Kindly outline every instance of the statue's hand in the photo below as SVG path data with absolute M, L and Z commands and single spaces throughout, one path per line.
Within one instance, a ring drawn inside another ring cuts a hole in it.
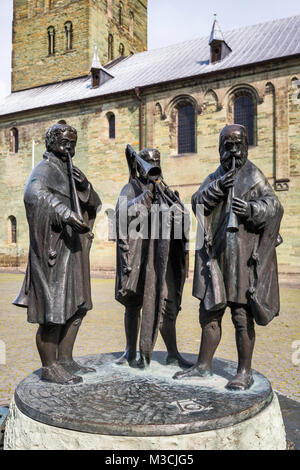
M 85 191 L 88 187 L 89 182 L 88 181 L 86 177 L 80 169 L 76 167 L 73 167 L 73 177 L 75 181 L 76 186 L 79 191 Z
M 247 218 L 251 216 L 251 208 L 250 204 L 243 200 L 236 197 L 235 196 L 232 200 L 232 208 L 234 213 L 242 217 L 247 217 Z
M 223 191 L 226 191 L 232 187 L 233 187 L 235 179 L 235 177 L 234 179 L 235 171 L 236 170 L 232 169 L 230 170 L 218 180 L 220 187 Z
M 71 226 L 74 231 L 82 234 L 85 233 L 89 232 L 89 230 L 90 230 L 88 226 L 85 222 L 79 215 L 72 211 L 70 211 L 70 215 L 67 220 L 66 223 Z

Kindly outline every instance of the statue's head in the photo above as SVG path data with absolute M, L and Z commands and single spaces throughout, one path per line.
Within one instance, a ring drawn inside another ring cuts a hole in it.
M 63 122 L 61 122 L 54 125 L 47 131 L 46 135 L 45 140 L 47 151 L 51 152 L 61 159 L 65 161 L 69 154 L 72 158 L 75 153 L 75 149 L 77 141 L 77 130 Z
M 138 154 L 138 156 L 144 160 L 146 162 L 154 167 L 158 167 L 159 169 L 161 168 L 160 163 L 160 153 L 157 149 L 153 148 L 148 148 L 141 150 Z M 143 170 L 142 172 L 140 168 L 140 174 L 143 178 Z
M 230 170 L 232 166 L 232 158 L 235 157 L 235 166 L 238 170 L 246 163 L 248 155 L 248 136 L 246 128 L 244 126 L 237 124 L 228 125 L 223 128 L 220 135 L 219 144 L 220 161 L 222 166 L 226 172 Z

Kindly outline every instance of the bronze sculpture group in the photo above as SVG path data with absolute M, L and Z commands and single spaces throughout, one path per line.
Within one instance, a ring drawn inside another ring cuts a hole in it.
M 267 180 L 259 169 L 248 158 L 247 130 L 241 125 L 228 125 L 221 131 L 219 144 L 220 167 L 207 177 L 192 198 L 192 206 L 203 234 L 203 241 L 196 249 L 193 288 L 193 295 L 200 300 L 200 322 L 202 333 L 199 355 L 196 365 L 189 364 L 179 353 L 176 340 L 176 320 L 181 307 L 182 292 L 185 280 L 189 217 L 178 193 L 171 190 L 164 181 L 160 165 L 160 152 L 156 149 L 144 149 L 137 155 L 129 145 L 125 150 L 130 174 L 129 181 L 122 190 L 116 206 L 117 259 L 115 297 L 125 308 L 126 350 L 117 363 L 142 368 L 149 366 L 157 336 L 160 331 L 167 349 L 167 364 L 176 364 L 184 370 L 175 374 L 174 379 L 188 379 L 192 377 L 205 377 L 212 374 L 212 360 L 221 338 L 221 323 L 226 307 L 230 308 L 235 331 L 238 356 L 237 375 L 226 385 L 229 390 L 247 390 L 252 384 L 251 363 L 255 339 L 254 322 L 266 326 L 279 312 L 279 298 L 277 265 L 275 248 L 282 241 L 279 232 L 283 209 Z M 92 308 L 90 283 L 89 253 L 93 237 L 92 228 L 102 202 L 91 184 L 80 170 L 72 165 L 77 138 L 76 130 L 62 122 L 48 129 L 46 137 L 46 152 L 43 159 L 33 170 L 26 184 L 24 199 L 30 235 L 30 248 L 26 275 L 15 305 L 27 308 L 29 322 L 38 323 L 37 346 L 42 361 L 42 380 L 62 384 L 73 384 L 82 381 L 81 375 L 94 370 L 77 364 L 71 355 L 80 324 L 87 311 Z M 139 357 L 137 361 L 137 343 L 139 335 Z M 198 218 L 200 206 L 204 215 Z

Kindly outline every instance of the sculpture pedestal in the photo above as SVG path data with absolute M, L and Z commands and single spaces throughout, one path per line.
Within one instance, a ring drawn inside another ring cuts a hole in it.
M 207 378 L 176 381 L 172 378 L 178 367 L 164 365 L 165 353 L 155 351 L 150 368 L 145 370 L 133 369 L 127 365 L 116 365 L 115 360 L 121 354 L 106 354 L 81 358 L 77 362 L 95 367 L 98 371 L 84 376 L 84 383 L 72 386 L 62 386 L 40 381 L 40 372 L 36 371 L 20 383 L 16 390 L 6 427 L 4 449 L 84 449 L 121 450 L 184 450 L 213 449 L 257 449 L 282 450 L 286 448 L 285 432 L 277 397 L 273 394 L 269 381 L 262 375 L 254 371 L 254 384 L 247 392 L 233 392 L 225 389 L 226 382 L 235 375 L 236 363 L 218 359 L 214 360 L 214 376 Z M 185 355 L 192 362 L 196 361 L 196 355 Z

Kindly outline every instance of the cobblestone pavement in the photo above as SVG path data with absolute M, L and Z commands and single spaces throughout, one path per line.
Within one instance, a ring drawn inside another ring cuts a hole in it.
M 283 287 L 281 291 L 281 314 L 266 327 L 256 327 L 256 343 L 253 362 L 253 368 L 266 375 L 271 382 L 274 389 L 291 398 L 300 402 L 300 323 L 299 319 L 300 299 L 300 293 L 299 289 Z M 20 381 L 34 370 L 40 368 L 40 362 L 35 343 L 36 325 L 28 324 L 26 320 L 26 310 L 15 307 L 11 303 L 16 296 L 23 280 L 23 275 L 0 273 L 0 405 L 9 404 L 16 386 Z M 114 281 L 110 279 L 93 279 L 92 284 L 94 307 L 93 311 L 89 312 L 82 325 L 75 347 L 75 356 L 117 351 L 122 351 L 125 343 L 123 320 L 123 307 L 114 300 Z M 178 343 L 180 351 L 190 353 L 198 353 L 200 340 L 200 329 L 198 321 L 198 301 L 191 296 L 192 287 L 191 282 L 187 282 L 184 291 L 183 308 L 178 317 L 177 326 Z M 236 361 L 235 335 L 229 312 L 226 312 L 223 322 L 223 336 L 217 352 L 217 356 Z M 156 350 L 165 350 L 163 340 L 159 337 L 156 346 Z M 4 359 L 4 345 L 6 350 L 6 361 L 3 365 Z

